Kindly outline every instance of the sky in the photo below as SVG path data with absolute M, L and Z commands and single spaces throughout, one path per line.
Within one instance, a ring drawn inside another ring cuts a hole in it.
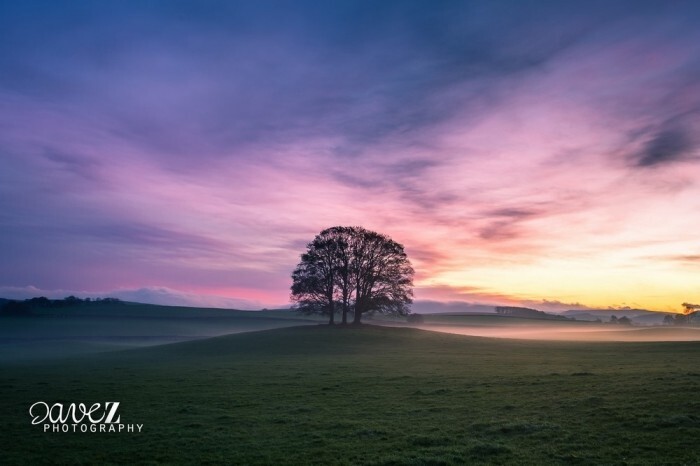
M 700 302 L 700 27 L 700 3 L 692 1 L 268 1 L 39 1 L 0 2 L 0 297 L 112 296 L 146 302 L 258 308 L 288 304 L 290 275 L 306 245 L 322 229 L 336 225 L 358 225 L 384 233 L 405 246 L 414 267 L 416 309 L 463 309 L 480 305 L 523 305 L 545 310 L 621 307 L 682 311 L 681 302 Z

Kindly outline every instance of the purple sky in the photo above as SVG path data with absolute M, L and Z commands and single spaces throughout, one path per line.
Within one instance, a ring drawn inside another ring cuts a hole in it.
M 416 299 L 424 301 L 527 305 L 543 309 L 627 306 L 679 311 L 681 301 L 700 302 L 700 3 L 688 1 L 542 2 L 420 2 L 400 1 L 306 2 L 118 1 L 83 2 L 3 2 L 0 16 L 0 297 L 106 295 L 151 302 L 256 308 L 287 304 L 291 272 L 306 244 L 321 229 L 335 225 L 359 225 L 382 232 L 405 245 L 416 270 Z

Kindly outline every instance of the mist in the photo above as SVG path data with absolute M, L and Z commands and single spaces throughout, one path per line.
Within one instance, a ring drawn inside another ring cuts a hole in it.
M 562 341 L 615 342 L 651 342 L 674 341 L 700 341 L 700 329 L 684 327 L 627 327 L 599 324 L 585 324 L 581 325 L 563 324 L 522 324 L 491 326 L 466 326 L 454 325 L 423 324 L 412 326 L 421 330 L 470 336 L 510 339 Z
M 308 320 L 300 318 L 282 318 L 231 311 L 229 317 L 215 310 L 200 317 L 182 316 L 94 315 L 23 317 L 4 317 L 0 329 L 0 363 L 19 362 L 28 360 L 53 359 L 92 353 L 123 350 L 233 334 L 308 324 Z

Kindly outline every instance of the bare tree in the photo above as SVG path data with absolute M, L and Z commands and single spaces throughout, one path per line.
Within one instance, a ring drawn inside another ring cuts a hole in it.
M 346 324 L 349 311 L 354 313 L 353 323 L 360 323 L 363 314 L 378 312 L 405 315 L 409 313 L 409 306 L 412 301 L 412 284 L 413 270 L 402 245 L 381 234 L 358 227 L 345 227 L 339 226 L 324 230 L 310 243 L 292 275 L 292 298 L 300 311 L 329 314 L 329 324 L 333 323 L 337 304 L 342 305 L 342 322 Z
M 354 323 L 359 325 L 363 314 L 376 312 L 403 315 L 407 315 L 410 311 L 409 306 L 412 302 L 412 280 L 414 272 L 406 255 L 403 246 L 384 235 L 363 229 L 358 229 L 353 247 L 351 273 L 355 287 Z
M 292 273 L 293 283 L 291 289 L 291 298 L 297 305 L 298 310 L 305 313 L 316 313 L 329 315 L 329 324 L 334 324 L 335 315 L 337 272 L 337 258 L 339 245 L 335 238 L 324 231 L 308 244 L 306 253 L 302 254 L 300 262 Z

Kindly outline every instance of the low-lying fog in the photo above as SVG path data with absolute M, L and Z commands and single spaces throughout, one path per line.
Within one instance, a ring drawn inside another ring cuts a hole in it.
M 307 325 L 311 322 L 301 319 L 281 319 L 260 317 L 252 313 L 243 318 L 238 313 L 230 317 L 211 317 L 191 318 L 169 317 L 101 316 L 38 317 L 20 318 L 7 317 L 0 319 L 0 362 L 6 362 L 53 358 L 89 353 L 109 351 L 164 344 L 236 333 L 264 330 L 297 325 Z
M 700 329 L 696 328 L 663 326 L 645 327 L 635 327 L 598 324 L 585 325 L 557 324 L 548 324 L 519 326 L 521 325 L 479 326 L 427 324 L 413 325 L 413 327 L 425 330 L 455 334 L 485 337 L 537 340 L 586 341 L 617 341 L 640 342 L 665 341 L 700 341 Z
M 3 318 L 0 327 L 0 362 L 5 362 L 52 358 L 162 344 L 234 333 L 246 332 L 317 323 L 322 321 L 308 320 L 298 315 L 287 315 L 283 318 L 268 317 L 263 313 L 249 313 L 225 314 L 193 318 L 187 317 L 86 316 L 22 318 Z M 413 325 L 392 321 L 378 319 L 367 322 L 376 325 L 409 326 L 425 330 L 471 336 L 535 340 L 600 341 L 626 341 L 630 342 L 659 341 L 700 341 L 700 328 L 664 326 L 635 327 L 587 322 L 565 322 L 499 318 L 495 316 L 438 316 L 429 318 L 449 320 L 443 323 L 429 322 Z

